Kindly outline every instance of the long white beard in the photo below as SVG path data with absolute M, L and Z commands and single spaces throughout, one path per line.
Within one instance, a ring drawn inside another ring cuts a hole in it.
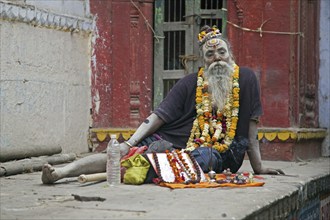
M 204 70 L 204 74 L 206 79 L 208 82 L 208 91 L 212 94 L 212 98 L 213 104 L 214 105 L 219 109 L 217 110 L 223 110 L 224 107 L 229 93 L 232 88 L 232 82 L 231 77 L 233 70 L 233 62 L 229 62 L 229 63 L 223 61 L 219 61 L 211 64 L 208 68 Z

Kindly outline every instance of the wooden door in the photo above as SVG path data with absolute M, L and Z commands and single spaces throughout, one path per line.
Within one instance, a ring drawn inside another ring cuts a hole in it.
M 299 78 L 299 112 L 298 121 L 300 127 L 311 128 L 318 128 L 318 86 L 319 74 L 318 75 L 319 64 L 319 0 L 306 0 L 301 2 L 300 17 L 300 29 L 304 34 L 304 38 L 301 38 L 300 43 L 300 47 Z
M 215 25 L 222 30 L 223 34 L 226 35 L 225 29 L 226 19 L 226 0 L 155 0 L 155 20 L 154 20 L 156 35 L 154 42 L 154 108 L 158 105 L 178 80 L 189 73 L 196 72 L 201 64 L 199 56 L 199 49 L 197 41 L 197 36 L 199 31 L 202 26 L 207 25 L 211 26 Z

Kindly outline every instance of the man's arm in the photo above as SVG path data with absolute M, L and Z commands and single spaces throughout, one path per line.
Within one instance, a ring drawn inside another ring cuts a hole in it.
M 263 167 L 261 157 L 259 145 L 259 142 L 257 138 L 258 131 L 257 130 L 257 120 L 250 120 L 249 125 L 249 145 L 247 151 L 247 153 L 249 157 L 250 163 L 254 172 L 257 174 L 274 174 L 276 175 L 285 173 L 281 170 L 279 169 L 267 168 Z
M 125 142 L 121 143 L 120 148 L 121 152 L 121 156 L 123 156 L 127 154 L 131 146 L 135 146 L 143 140 L 143 139 L 156 132 L 165 122 L 155 114 L 153 112 L 137 129 L 134 134 L 130 137 L 130 139 Z

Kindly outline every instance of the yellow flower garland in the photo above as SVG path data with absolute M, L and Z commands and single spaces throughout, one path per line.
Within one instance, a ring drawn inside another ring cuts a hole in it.
M 235 137 L 238 119 L 239 103 L 239 67 L 234 63 L 234 70 L 232 76 L 232 89 L 229 93 L 227 99 L 223 112 L 217 111 L 215 115 L 212 114 L 212 104 L 208 92 L 208 86 L 204 79 L 204 70 L 202 67 L 198 73 L 196 93 L 196 118 L 194 121 L 190 136 L 187 143 L 187 150 L 192 151 L 199 147 L 212 147 L 221 153 L 225 152 L 229 147 Z

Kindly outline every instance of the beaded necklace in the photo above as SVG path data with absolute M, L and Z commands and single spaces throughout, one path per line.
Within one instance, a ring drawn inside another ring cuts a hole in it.
M 175 150 L 171 152 L 179 165 L 182 171 L 188 176 L 188 180 L 195 181 L 196 181 L 196 175 L 190 168 L 188 164 L 185 160 L 183 156 L 181 151 L 177 150 Z
M 174 155 L 167 151 L 166 152 L 167 159 L 171 167 L 174 174 L 175 180 L 174 182 L 179 183 L 183 183 L 185 181 L 184 176 L 180 173 L 182 173 L 182 171 L 178 169 L 177 165 L 178 161 L 177 158 L 174 157 Z
M 190 168 L 188 164 L 185 159 L 184 159 L 181 151 L 179 150 L 173 150 L 172 152 L 166 151 L 166 157 L 171 167 L 172 171 L 174 175 L 174 183 L 186 183 L 184 184 L 193 183 L 197 183 L 201 181 L 201 172 L 200 170 L 197 162 L 191 153 L 192 152 L 185 151 L 189 157 L 192 163 L 192 167 Z M 155 162 L 156 168 L 157 173 L 158 173 L 160 183 L 161 182 L 166 182 L 163 178 L 163 176 L 161 172 L 161 170 L 157 153 L 153 152 L 152 154 Z M 183 174 L 184 173 L 188 176 L 186 180 Z M 177 163 L 178 164 L 180 168 L 177 167 Z
M 223 111 L 217 109 L 215 113 L 212 109 L 211 99 L 208 90 L 208 85 L 204 78 L 204 68 L 200 68 L 198 73 L 196 93 L 196 118 L 193 123 L 190 136 L 187 143 L 187 150 L 192 151 L 199 147 L 212 147 L 221 153 L 225 152 L 229 147 L 235 137 L 238 119 L 239 103 L 239 67 L 234 63 L 234 70 L 231 77 L 232 79 L 232 88 L 229 93 Z

